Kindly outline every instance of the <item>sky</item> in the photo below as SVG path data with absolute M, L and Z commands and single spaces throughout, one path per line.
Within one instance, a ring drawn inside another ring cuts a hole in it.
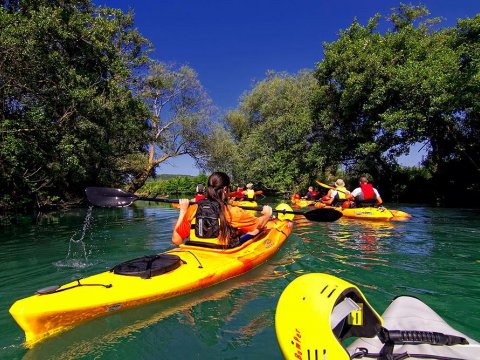
M 203 86 L 222 113 L 237 107 L 241 95 L 252 88 L 254 83 L 263 79 L 268 70 L 283 71 L 293 74 L 304 69 L 314 69 L 315 63 L 321 61 L 323 56 L 322 43 L 336 41 L 340 30 L 348 27 L 355 17 L 363 26 L 376 12 L 386 17 L 392 9 L 399 6 L 400 1 L 382 0 L 248 0 L 201 0 L 175 1 L 93 0 L 96 5 L 132 10 L 135 16 L 135 28 L 153 43 L 154 51 L 150 56 L 160 61 L 178 65 L 187 64 L 196 71 Z M 432 16 L 442 17 L 442 26 L 454 26 L 459 18 L 471 17 L 480 12 L 480 0 L 425 0 L 420 3 L 428 8 Z M 197 175 L 198 171 L 189 156 L 182 156 L 161 166 L 159 173 Z M 421 146 L 414 146 L 408 156 L 399 159 L 405 165 L 418 165 L 422 157 Z M 419 4 L 418 1 L 402 1 L 406 3 Z

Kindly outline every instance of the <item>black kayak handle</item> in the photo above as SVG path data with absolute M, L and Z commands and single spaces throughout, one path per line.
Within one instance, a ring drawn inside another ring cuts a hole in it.
M 463 337 L 453 335 L 449 335 L 437 332 L 409 330 L 389 330 L 383 327 L 379 330 L 378 336 L 382 343 L 393 343 L 394 345 L 409 344 L 419 344 L 442 345 L 446 345 L 448 346 L 461 344 L 466 345 L 470 343 Z

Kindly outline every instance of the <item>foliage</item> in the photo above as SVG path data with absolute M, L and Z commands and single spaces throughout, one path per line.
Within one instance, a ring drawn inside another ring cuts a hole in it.
M 61 200 L 81 199 L 85 185 L 118 183 L 125 179 L 122 162 L 143 152 L 146 125 L 138 120 L 145 116 L 146 111 L 142 102 L 133 96 L 131 88 L 135 72 L 144 61 L 148 42 L 133 27 L 133 15 L 107 8 L 94 8 L 90 0 L 36 1 L 3 1 L 0 10 L 0 198 L 0 207 L 43 206 Z
M 256 84 L 254 88 L 243 96 L 239 108 L 226 114 L 226 123 L 232 134 L 229 144 L 225 143 L 223 147 L 231 150 L 225 152 L 229 155 L 236 151 L 235 161 L 226 162 L 235 180 L 241 182 L 260 182 L 269 187 L 273 187 L 282 190 L 290 190 L 294 187 L 304 185 L 318 174 L 321 169 L 320 165 L 322 158 L 315 140 L 310 135 L 313 122 L 310 111 L 310 105 L 317 86 L 315 80 L 309 71 L 302 71 L 295 75 L 270 72 L 264 80 Z
M 445 179 L 457 176 L 451 173 L 450 164 L 464 158 L 469 159 L 476 175 L 471 180 L 472 184 L 478 183 L 480 171 L 477 161 L 480 148 L 474 140 L 479 131 L 478 122 L 478 27 L 480 17 L 460 21 L 456 28 L 435 30 L 431 25 L 438 23 L 438 19 L 421 19 L 428 15 L 426 8 L 401 5 L 390 17 L 394 27 L 382 35 L 377 31 L 379 16 L 373 17 L 365 27 L 354 21 L 350 27 L 341 33 L 338 40 L 325 46 L 325 57 L 317 66 L 315 74 L 320 86 L 315 108 L 315 133 L 324 143 L 333 142 L 337 144 L 335 151 L 327 153 L 327 164 L 343 163 L 351 173 L 371 172 L 377 177 L 387 177 L 397 169 L 396 157 L 406 152 L 413 143 L 423 143 L 428 152 L 426 165 L 440 182 L 434 182 L 438 194 L 445 192 Z M 471 175 L 472 171 L 463 172 Z
M 154 175 L 157 167 L 163 162 L 173 157 L 187 154 L 195 157 L 200 156 L 203 138 L 213 131 L 211 120 L 213 109 L 211 101 L 201 84 L 195 71 L 191 68 L 185 65 L 177 69 L 163 63 L 151 61 L 149 67 L 147 75 L 143 77 L 139 85 L 139 95 L 149 107 L 150 115 L 147 122 L 149 127 L 148 154 L 144 159 L 143 167 L 133 175 L 129 191 L 136 190 L 144 184 L 148 177 Z
M 382 191 L 386 199 L 412 199 L 413 193 L 417 200 L 447 204 L 454 204 L 459 185 L 472 198 L 479 198 L 480 169 L 479 116 L 480 15 L 459 21 L 455 28 L 439 28 L 439 18 L 430 18 L 426 7 L 402 4 L 387 18 L 391 26 L 384 32 L 378 31 L 381 15 L 374 15 L 364 27 L 355 20 L 334 42 L 324 44 L 324 58 L 317 64 L 314 72 L 315 82 L 307 71 L 294 75 L 270 73 L 242 98 L 238 108 L 227 113 L 225 120 L 229 134 L 219 135 L 221 145 L 218 151 L 210 150 L 212 162 L 204 161 L 204 167 L 211 170 L 222 165 L 239 181 L 261 182 L 283 190 L 303 190 L 317 178 L 332 179 L 342 175 L 354 185 L 359 174 L 368 173 Z M 412 145 L 421 143 L 427 152 L 422 169 L 399 167 L 397 157 L 406 154 Z
M 90 0 L 0 1 L 0 209 L 42 207 L 52 204 L 79 201 L 87 185 L 129 185 L 129 189 L 152 193 L 193 193 L 196 185 L 206 179 L 177 178 L 159 182 L 145 182 L 165 160 L 184 154 L 194 157 L 200 167 L 209 171 L 223 170 L 230 174 L 235 182 L 261 183 L 270 188 L 289 191 L 302 191 L 316 179 L 332 180 L 341 175 L 353 186 L 359 173 L 369 173 L 385 199 L 420 200 L 442 204 L 460 205 L 462 198 L 480 200 L 480 39 L 480 15 L 460 20 L 453 28 L 440 28 L 438 18 L 430 18 L 426 7 L 401 4 L 387 19 L 390 25 L 386 31 L 379 32 L 381 15 L 374 15 L 365 26 L 355 21 L 334 42 L 324 44 L 324 58 L 316 64 L 315 72 L 301 71 L 294 75 L 270 72 L 243 95 L 237 108 L 226 113 L 222 125 L 213 121 L 215 110 L 193 69 L 187 66 L 176 67 L 147 59 L 150 43 L 133 29 L 133 14 L 102 7 L 95 8 Z M 396 158 L 407 152 L 414 143 L 421 143 L 427 152 L 422 168 L 401 168 Z
M 194 177 L 188 176 L 178 176 L 170 178 L 165 180 L 155 181 L 150 181 L 145 183 L 138 191 L 138 193 L 154 195 L 165 195 L 174 194 L 191 195 L 191 196 L 195 195 L 196 187 L 199 184 L 207 185 L 208 176 L 204 174 L 199 175 Z

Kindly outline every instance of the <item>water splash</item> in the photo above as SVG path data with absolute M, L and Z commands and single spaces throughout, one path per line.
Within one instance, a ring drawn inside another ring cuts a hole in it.
M 88 230 L 92 227 L 93 223 L 93 218 L 92 214 L 93 210 L 93 206 L 90 206 L 87 211 L 83 225 L 79 235 L 79 231 L 75 231 L 71 237 L 69 241 L 69 246 L 67 255 L 65 260 L 59 261 L 54 264 L 58 267 L 69 268 L 75 268 L 79 269 L 88 267 L 93 264 L 88 260 L 89 255 L 91 255 L 91 250 L 87 248 L 86 244 L 84 240 Z

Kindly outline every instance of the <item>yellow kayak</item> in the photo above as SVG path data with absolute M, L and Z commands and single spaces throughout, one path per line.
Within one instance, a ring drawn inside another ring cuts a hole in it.
M 153 261 L 162 260 L 162 266 L 157 269 L 153 266 L 138 274 L 125 272 L 130 262 L 118 265 L 114 269 L 57 287 L 46 288 L 38 291 L 35 295 L 16 301 L 9 310 L 11 314 L 25 333 L 26 340 L 25 345 L 30 347 L 50 336 L 57 334 L 88 320 L 142 304 L 174 297 L 207 287 L 244 273 L 261 264 L 274 255 L 292 231 L 293 223 L 289 220 L 274 219 L 268 222 L 266 229 L 256 236 L 238 247 L 231 249 L 213 249 L 185 244 L 161 254 L 152 256 Z
M 411 214 L 398 210 L 393 210 L 387 209 L 383 207 L 373 207 L 351 208 L 333 207 L 324 205 L 323 203 L 317 202 L 314 207 L 323 208 L 330 208 L 335 209 L 343 213 L 343 217 L 350 218 L 369 220 L 396 221 L 403 221 L 411 219 Z
M 275 328 L 278 342 L 284 358 L 288 360 L 309 359 L 349 360 L 354 359 L 425 359 L 476 360 L 480 359 L 480 344 L 475 340 L 453 328 L 430 307 L 417 298 L 409 296 L 397 296 L 380 317 L 357 286 L 347 281 L 326 273 L 310 273 L 298 277 L 289 284 L 282 293 L 277 304 L 275 319 Z M 346 340 L 355 337 L 356 341 Z
M 257 202 L 253 201 L 241 200 L 243 201 L 230 201 L 230 205 L 234 206 L 247 207 L 257 207 Z M 248 213 L 254 216 L 256 216 L 257 215 L 257 211 L 253 210 L 246 210 L 247 212 Z
M 302 208 L 315 205 L 318 202 L 312 201 L 314 200 L 300 199 L 292 197 L 291 200 L 293 206 L 296 207 Z

